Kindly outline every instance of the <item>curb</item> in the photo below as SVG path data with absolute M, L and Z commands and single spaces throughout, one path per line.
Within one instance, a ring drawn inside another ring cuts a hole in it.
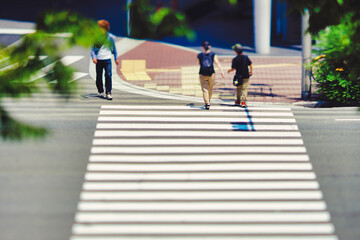
M 291 105 L 298 106 L 300 106 L 310 108 L 327 108 L 344 107 L 359 107 L 359 104 L 352 104 L 354 105 L 348 104 L 344 104 L 327 101 L 304 101 L 300 102 L 296 102 Z

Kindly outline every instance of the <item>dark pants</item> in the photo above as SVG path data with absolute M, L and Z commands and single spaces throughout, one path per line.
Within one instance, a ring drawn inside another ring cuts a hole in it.
M 103 69 L 105 69 L 105 84 L 106 94 L 109 93 L 111 93 L 112 87 L 112 68 L 111 59 L 106 59 L 108 60 L 98 60 L 96 66 L 96 85 L 99 93 L 103 93 L 104 92 L 103 83 L 103 79 L 102 81 L 103 75 Z

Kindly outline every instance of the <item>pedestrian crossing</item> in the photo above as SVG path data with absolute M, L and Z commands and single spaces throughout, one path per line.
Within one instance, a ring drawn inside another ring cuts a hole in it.
M 120 240 L 155 239 L 178 240 L 220 239 L 233 240 L 237 239 L 264 240 L 270 239 L 293 240 L 337 240 L 333 225 L 300 133 L 290 108 L 280 107 L 250 107 L 245 109 L 232 106 L 212 106 L 210 112 L 194 106 L 177 106 L 103 105 L 101 108 L 83 186 L 70 240 Z

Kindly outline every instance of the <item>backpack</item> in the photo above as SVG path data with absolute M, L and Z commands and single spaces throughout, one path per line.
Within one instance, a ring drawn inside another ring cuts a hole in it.
M 207 53 L 209 54 L 203 53 L 199 54 L 200 66 L 200 74 L 207 76 L 211 76 L 214 72 L 214 68 L 213 63 L 214 55 L 216 54 L 209 52 L 211 53 Z

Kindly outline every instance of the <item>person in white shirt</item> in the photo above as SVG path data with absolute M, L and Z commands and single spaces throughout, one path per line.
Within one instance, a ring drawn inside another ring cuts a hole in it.
M 117 53 L 114 39 L 114 35 L 109 33 L 110 27 L 109 21 L 103 20 L 99 20 L 98 23 L 99 27 L 104 30 L 104 32 L 107 36 L 107 41 L 101 46 L 93 46 L 91 50 L 91 56 L 93 61 L 96 66 L 96 84 L 98 92 L 98 96 L 102 98 L 106 97 L 107 99 L 112 100 L 111 92 L 112 88 L 112 68 L 111 59 L 113 54 L 115 62 L 118 66 L 119 62 L 117 58 Z M 104 95 L 103 78 L 103 70 L 105 70 L 105 85 L 106 95 Z

